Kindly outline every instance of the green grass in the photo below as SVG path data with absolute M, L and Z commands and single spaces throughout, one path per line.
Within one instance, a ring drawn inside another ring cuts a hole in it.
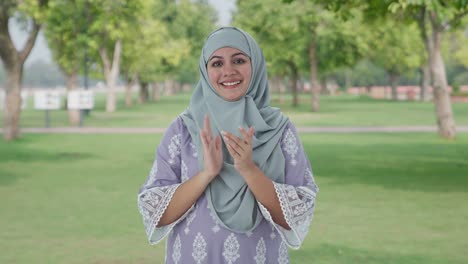
M 293 108 L 291 104 L 291 96 L 287 95 L 284 103 L 279 103 L 278 95 L 272 95 L 272 105 L 281 108 L 284 113 L 289 116 L 297 126 L 393 126 L 416 125 L 435 125 L 434 105 L 430 102 L 415 102 L 376 100 L 366 97 L 346 95 L 321 97 L 321 110 L 316 113 L 310 112 L 310 94 L 301 94 L 299 107 Z M 131 108 L 125 108 L 123 94 L 119 94 L 118 111 L 114 113 L 105 113 L 105 98 L 103 94 L 98 94 L 96 98 L 96 107 L 84 120 L 84 126 L 93 127 L 167 127 L 176 116 L 186 109 L 189 102 L 190 94 L 186 93 L 173 96 L 163 96 L 159 102 L 154 102 L 144 105 L 136 105 Z M 21 127 L 45 127 L 45 111 L 37 111 L 30 107 L 21 112 Z M 468 125 L 468 103 L 453 103 L 453 109 L 457 125 Z M 67 126 L 67 114 L 65 110 L 50 111 L 51 127 L 60 127 Z M 29 106 L 34 105 L 30 99 Z
M 382 134 L 302 134 L 301 138 L 311 159 L 316 180 L 320 187 L 315 218 L 307 238 L 300 250 L 291 252 L 292 263 L 427 263 L 431 264 L 468 263 L 468 257 L 465 252 L 468 247 L 468 227 L 465 222 L 468 217 L 468 134 L 460 134 L 456 141 L 445 141 L 430 133 L 406 133 Z M 148 246 L 136 204 L 136 192 L 148 173 L 160 135 L 33 135 L 29 134 L 14 142 L 0 142 L 0 225 L 2 229 L 0 263 L 163 263 L 164 245 Z

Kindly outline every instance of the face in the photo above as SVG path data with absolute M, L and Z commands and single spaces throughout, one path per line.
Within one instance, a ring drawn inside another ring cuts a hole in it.
M 224 99 L 228 101 L 237 101 L 246 94 L 251 80 L 251 63 L 250 58 L 241 51 L 237 49 L 229 47 L 225 47 L 217 50 L 212 54 L 207 64 L 207 70 L 210 82 L 218 94 Z

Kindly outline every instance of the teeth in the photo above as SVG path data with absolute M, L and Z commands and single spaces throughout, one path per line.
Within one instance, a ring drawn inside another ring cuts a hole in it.
M 221 83 L 226 86 L 230 86 L 235 85 L 240 83 L 240 81 L 235 81 L 237 82 L 229 82 Z

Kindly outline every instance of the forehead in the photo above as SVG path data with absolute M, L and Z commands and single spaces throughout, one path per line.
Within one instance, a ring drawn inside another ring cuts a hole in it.
M 210 57 L 211 60 L 214 57 L 218 57 L 227 58 L 238 55 L 242 55 L 248 57 L 244 52 L 236 48 L 228 47 L 225 47 L 218 49 L 215 51 L 213 53 Z

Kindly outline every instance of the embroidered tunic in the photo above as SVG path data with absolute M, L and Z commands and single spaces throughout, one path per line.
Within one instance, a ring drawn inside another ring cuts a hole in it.
M 166 257 L 166 263 L 268 263 L 289 263 L 288 246 L 294 249 L 299 248 L 307 233 L 312 219 L 315 206 L 315 198 L 319 188 L 315 183 L 309 161 L 299 140 L 294 126 L 289 122 L 283 133 L 280 143 L 285 159 L 285 183 L 279 183 L 273 182 L 284 216 L 291 230 L 287 230 L 274 223 L 269 212 L 262 204 L 258 203 L 264 219 L 252 232 L 242 233 L 233 232 L 223 227 L 212 214 L 203 193 L 186 213 L 173 223 L 162 227 L 157 227 L 158 222 L 169 204 L 176 189 L 185 181 L 199 172 L 196 148 L 186 127 L 179 116 L 170 126 L 164 136 L 156 152 L 156 157 L 148 177 L 146 181 L 139 191 L 138 200 L 138 207 L 142 216 L 147 236 L 150 243 L 155 245 L 167 236 Z

